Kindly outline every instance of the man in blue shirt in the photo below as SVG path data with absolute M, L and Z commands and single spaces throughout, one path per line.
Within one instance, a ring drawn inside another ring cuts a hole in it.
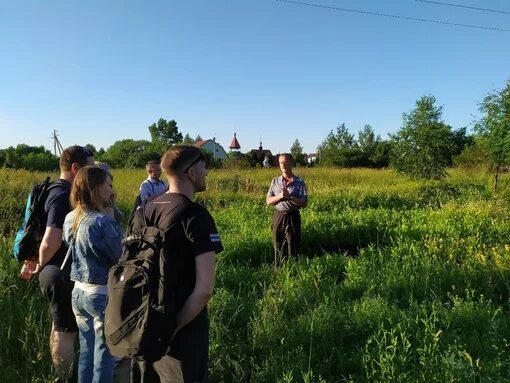
M 160 179 L 161 175 L 161 169 L 159 161 L 152 160 L 146 163 L 146 170 L 148 174 L 148 178 L 141 183 L 140 188 L 141 203 L 148 202 L 161 195 L 165 193 L 168 189 L 167 185 Z
M 292 170 L 294 162 L 292 156 L 287 153 L 279 155 L 279 164 L 282 175 L 274 178 L 273 179 L 267 194 L 266 201 L 267 205 L 273 205 L 276 209 L 273 215 L 272 224 L 272 233 L 273 245 L 275 253 L 275 265 L 289 256 L 296 256 L 299 250 L 301 235 L 301 221 L 299 209 L 307 205 L 308 199 L 306 185 L 302 179 L 293 174 Z

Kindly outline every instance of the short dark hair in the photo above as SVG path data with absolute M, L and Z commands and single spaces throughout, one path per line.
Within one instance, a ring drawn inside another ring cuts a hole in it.
M 95 156 L 92 151 L 82 146 L 75 145 L 67 148 L 62 152 L 60 159 L 60 169 L 67 171 L 71 169 L 73 163 L 77 163 L 81 167 L 87 165 L 88 159 Z
M 200 161 L 205 161 L 205 157 L 201 149 L 195 146 L 189 145 L 175 145 L 166 151 L 162 158 L 161 165 L 163 172 L 167 175 L 181 175 L 186 173 L 192 165 Z
M 160 165 L 160 160 L 149 160 L 148 162 L 147 160 L 146 166 L 155 165 Z
M 287 153 L 282 153 L 277 157 L 284 156 L 286 157 L 294 163 L 294 159 L 292 155 L 293 154 Z

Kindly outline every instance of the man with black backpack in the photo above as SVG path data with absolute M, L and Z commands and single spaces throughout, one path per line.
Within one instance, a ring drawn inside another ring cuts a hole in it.
M 61 270 L 62 265 L 68 249 L 62 241 L 63 225 L 66 214 L 71 210 L 69 198 L 72 183 L 78 170 L 84 166 L 94 166 L 94 157 L 91 151 L 83 147 L 75 145 L 65 149 L 60 158 L 60 177 L 50 187 L 44 206 L 42 221 L 46 228 L 39 249 L 38 265 L 35 272 L 39 273 L 40 288 L 43 295 L 49 302 L 52 321 L 52 327 L 50 335 L 50 348 L 52 360 L 56 371 L 61 381 L 68 381 L 72 374 L 72 367 L 74 359 L 74 342 L 77 331 L 77 326 L 71 303 L 71 294 L 73 286 L 69 276 L 70 262 Z
M 193 202 L 194 194 L 205 190 L 207 172 L 205 158 L 201 150 L 194 146 L 178 145 L 169 149 L 162 158 L 161 166 L 168 179 L 170 187 L 168 192 L 150 202 L 136 213 L 126 238 L 141 232 L 148 227 L 156 227 L 164 232 L 163 249 L 163 257 L 169 271 L 164 274 L 167 301 L 163 303 L 162 311 L 174 310 L 167 321 L 158 330 L 163 338 L 168 337 L 169 343 L 166 354 L 156 358 L 145 358 L 143 354 L 138 358 L 133 358 L 132 369 L 132 382 L 172 382 L 182 374 L 183 382 L 201 382 L 207 379 L 207 371 L 209 336 L 209 326 L 207 312 L 207 304 L 212 295 L 215 276 L 215 257 L 223 248 L 213 218 L 204 206 Z

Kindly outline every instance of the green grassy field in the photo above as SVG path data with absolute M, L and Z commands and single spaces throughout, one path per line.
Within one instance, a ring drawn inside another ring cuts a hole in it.
M 501 192 L 493 196 L 488 176 L 480 172 L 464 173 L 452 170 L 446 181 L 422 183 L 405 179 L 388 170 L 296 169 L 308 184 L 310 203 L 303 211 L 303 256 L 273 270 L 270 224 L 272 210 L 264 205 L 267 186 L 277 170 L 258 169 L 245 172 L 211 171 L 208 178 L 209 190 L 198 197 L 210 210 L 216 221 L 225 249 L 218 259 L 216 288 L 210 307 L 211 326 L 210 369 L 212 382 L 510 382 L 510 322 L 509 318 L 510 274 L 510 235 L 509 180 L 503 177 Z M 27 282 L 17 279 L 18 265 L 8 257 L 29 184 L 43 179 L 45 175 L 20 171 L 0 170 L 0 335 L 0 382 L 51 382 L 53 378 L 47 343 L 50 324 L 46 307 L 35 281 Z M 119 205 L 127 213 L 130 209 L 145 171 L 118 170 L 114 173 Z

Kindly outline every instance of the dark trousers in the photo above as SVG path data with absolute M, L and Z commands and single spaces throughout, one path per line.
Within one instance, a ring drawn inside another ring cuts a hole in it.
M 299 210 L 283 211 L 275 210 L 272 220 L 272 237 L 275 256 L 275 264 L 279 263 L 283 260 L 290 256 L 297 256 L 300 248 L 301 236 L 301 220 Z
M 133 359 L 131 367 L 131 383 L 179 383 L 206 382 L 207 378 L 209 337 L 207 313 L 204 309 L 195 320 L 186 326 L 176 334 L 170 346 L 170 352 L 161 359 L 151 363 Z

